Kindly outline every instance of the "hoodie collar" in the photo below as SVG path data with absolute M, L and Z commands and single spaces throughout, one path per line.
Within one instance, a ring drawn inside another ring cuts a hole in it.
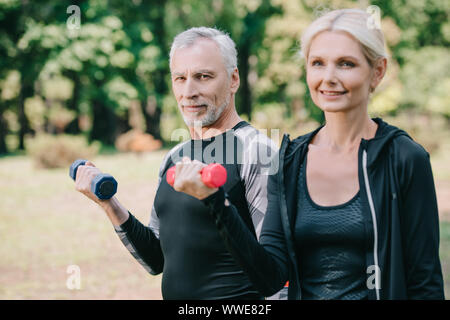
M 404 131 L 383 121 L 382 119 L 377 117 L 371 119 L 377 123 L 378 127 L 374 138 L 367 140 L 362 138 L 360 144 L 362 148 L 366 150 L 368 154 L 368 167 L 377 160 L 379 156 L 383 154 L 386 146 L 388 146 L 392 140 L 396 137 L 403 135 L 412 138 Z M 289 135 L 284 135 L 288 141 L 288 145 L 286 150 L 285 157 L 287 159 L 294 155 L 298 149 L 305 145 L 308 145 L 313 138 L 324 125 L 322 125 L 310 133 L 301 136 L 289 142 Z
M 411 139 L 411 137 L 404 131 L 383 121 L 381 118 L 373 118 L 372 120 L 376 122 L 378 126 L 376 134 L 374 138 L 367 140 L 365 139 L 361 139 L 361 147 L 366 150 L 368 155 L 367 162 L 368 166 L 372 165 L 377 159 L 387 151 L 387 146 L 389 146 L 393 139 L 400 136 L 406 136 Z

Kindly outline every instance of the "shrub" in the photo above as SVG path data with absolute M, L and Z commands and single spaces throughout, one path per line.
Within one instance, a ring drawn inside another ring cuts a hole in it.
M 115 145 L 118 150 L 122 152 L 135 152 L 137 153 L 148 152 L 160 149 L 162 146 L 162 142 L 158 140 L 154 139 L 152 135 L 144 133 L 139 130 L 133 129 L 119 136 L 116 140 Z
M 27 152 L 33 159 L 36 166 L 42 168 L 61 168 L 70 166 L 73 161 L 81 158 L 86 159 L 90 159 L 97 154 L 100 147 L 98 141 L 89 145 L 84 137 L 80 136 L 66 135 L 58 135 L 40 134 L 26 140 L 26 148 Z

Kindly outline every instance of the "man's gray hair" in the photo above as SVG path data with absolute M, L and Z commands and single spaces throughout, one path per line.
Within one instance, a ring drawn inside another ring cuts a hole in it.
M 227 33 L 221 31 L 214 28 L 202 27 L 194 27 L 182 32 L 175 37 L 171 47 L 170 54 L 170 61 L 171 63 L 175 50 L 178 49 L 188 47 L 194 44 L 198 39 L 203 38 L 210 39 L 216 43 L 222 55 L 224 62 L 224 64 L 229 76 L 232 75 L 231 74 L 237 66 L 237 52 L 234 41 L 230 37 Z

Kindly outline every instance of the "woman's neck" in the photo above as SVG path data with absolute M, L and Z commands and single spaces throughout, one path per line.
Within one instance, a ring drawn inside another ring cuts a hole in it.
M 358 150 L 361 139 L 370 139 L 374 137 L 378 126 L 369 116 L 366 112 L 335 112 L 337 113 L 326 112 L 325 115 L 326 121 L 325 125 L 314 138 L 312 144 L 315 146 L 327 148 L 335 152 L 344 152 Z

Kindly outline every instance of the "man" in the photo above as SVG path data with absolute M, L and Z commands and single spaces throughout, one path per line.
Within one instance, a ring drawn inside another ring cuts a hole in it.
M 239 117 L 235 108 L 235 95 L 239 86 L 239 77 L 235 45 L 229 36 L 215 29 L 202 27 L 188 30 L 175 37 L 170 54 L 170 63 L 173 91 L 183 118 L 189 129 L 191 140 L 180 143 L 167 154 L 160 167 L 157 191 L 148 228 L 142 224 L 120 204 L 116 197 L 103 201 L 96 198 L 90 191 L 90 182 L 100 171 L 90 162 L 78 168 L 75 188 L 100 205 L 112 222 L 121 240 L 134 257 L 153 275 L 163 272 L 162 291 L 163 299 L 261 299 L 261 295 L 255 290 L 247 276 L 230 255 L 221 239 L 214 221 L 209 213 L 209 207 L 196 198 L 176 190 L 181 179 L 175 179 L 174 188 L 166 182 L 166 172 L 172 165 L 193 160 L 197 163 L 221 163 L 227 170 L 227 180 L 224 186 L 229 199 L 254 235 L 258 238 L 267 204 L 267 175 L 278 169 L 270 161 L 277 151 L 272 141 Z M 189 174 L 200 174 L 197 170 Z

